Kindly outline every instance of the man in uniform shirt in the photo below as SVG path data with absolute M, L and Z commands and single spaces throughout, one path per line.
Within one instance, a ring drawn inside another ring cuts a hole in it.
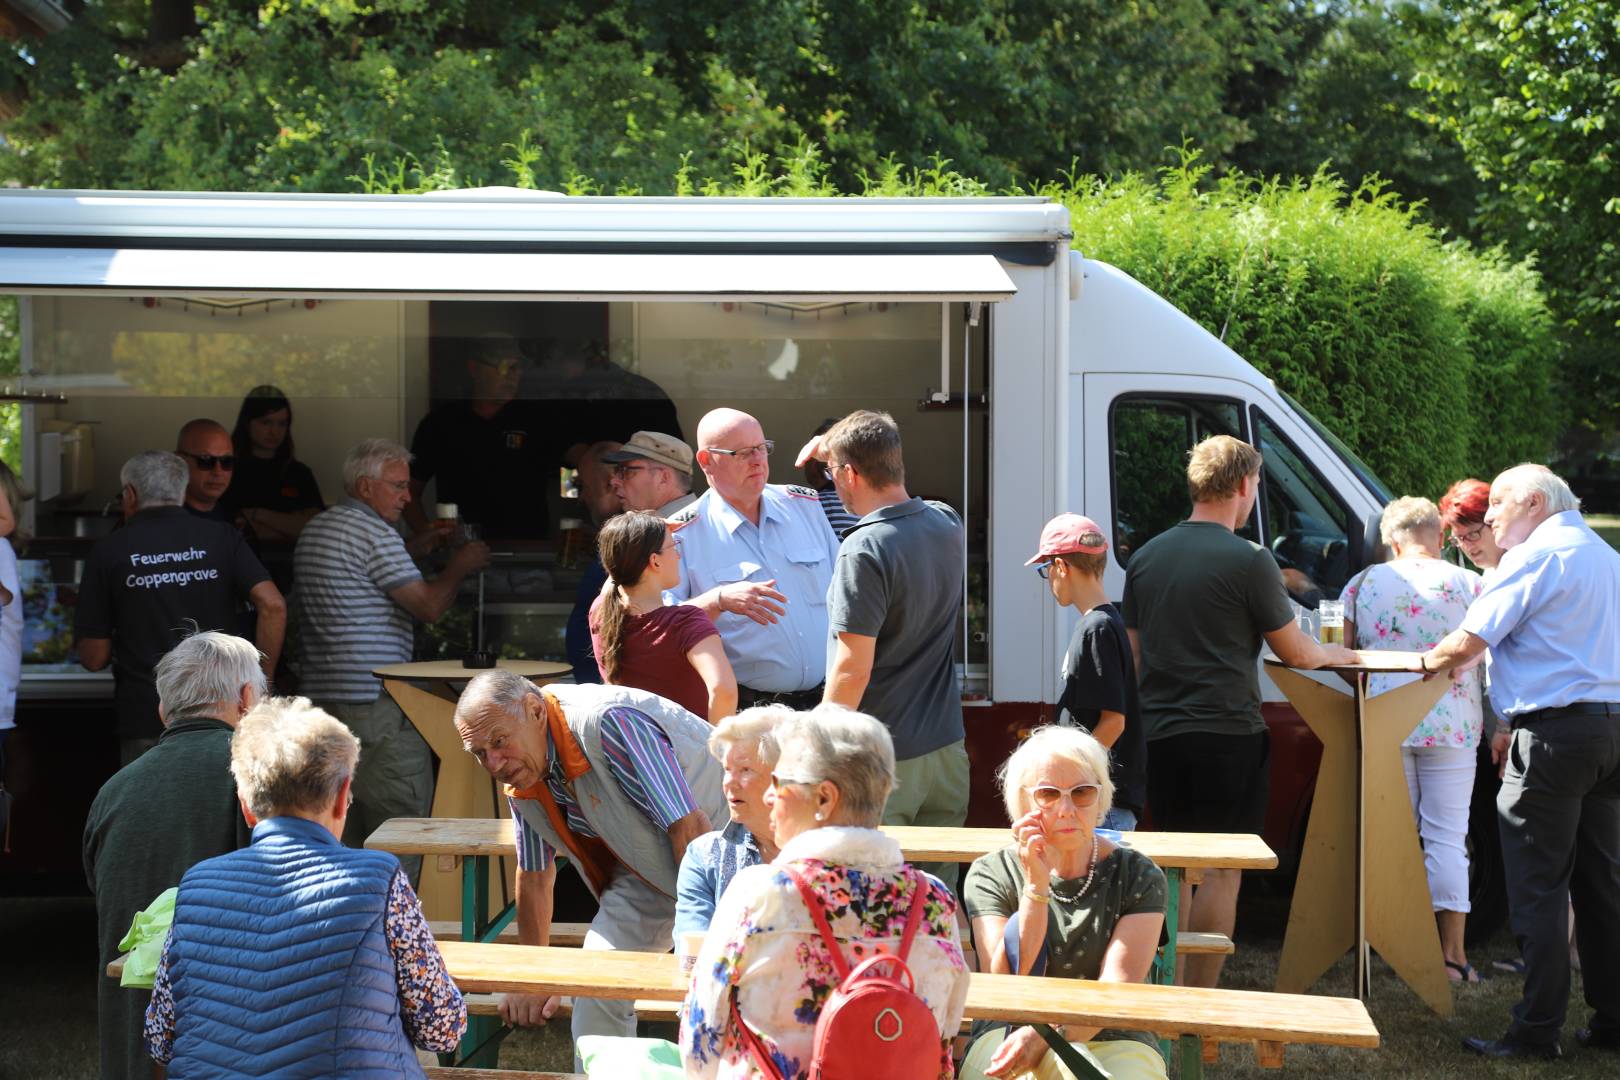
M 601 455 L 601 460 L 614 467 L 613 484 L 626 510 L 653 511 L 668 519 L 697 500 L 691 493 L 693 478 L 693 452 L 685 442 L 675 436 L 656 431 L 638 431 L 621 447 Z
M 200 418 L 185 423 L 178 434 L 176 451 L 188 465 L 189 475 L 185 493 L 185 508 L 194 516 L 234 524 L 233 515 L 220 503 L 234 476 L 235 453 L 230 434 L 222 425 L 212 419 Z
M 681 580 L 669 597 L 701 606 L 714 618 L 739 685 L 739 708 L 774 702 L 797 708 L 812 708 L 821 701 L 829 628 L 826 598 L 839 546 L 815 492 L 805 487 L 767 484 L 768 460 L 774 444 L 765 438 L 757 418 L 726 407 L 709 412 L 699 423 L 696 458 L 711 486 L 693 505 L 676 515 L 682 549 Z
M 162 731 L 152 670 L 159 659 L 188 633 L 198 630 L 235 630 L 239 605 L 247 600 L 256 610 L 254 643 L 264 656 L 264 671 L 272 674 L 282 648 L 287 605 L 240 531 L 225 522 L 199 520 L 182 506 L 189 477 L 185 461 L 171 452 L 147 451 L 127 461 L 120 474 L 126 526 L 96 543 L 85 563 L 76 612 L 75 635 L 80 664 L 94 672 L 113 663 L 117 725 L 124 765 L 154 745 Z
M 1491 651 L 1492 703 L 1508 717 L 1512 730 L 1493 742 L 1493 757 L 1506 761 L 1497 806 L 1512 928 L 1525 960 L 1525 983 L 1507 1032 L 1501 1039 L 1466 1038 L 1464 1047 L 1486 1057 L 1558 1058 L 1571 985 L 1566 898 L 1574 905 L 1576 939 L 1591 1018 L 1574 1036 L 1582 1046 L 1620 1052 L 1620 637 L 1620 556 L 1586 525 L 1568 484 L 1543 466 L 1528 464 L 1509 469 L 1492 482 L 1485 522 L 1505 554 L 1457 629 L 1418 660 L 1423 672 L 1448 671 Z

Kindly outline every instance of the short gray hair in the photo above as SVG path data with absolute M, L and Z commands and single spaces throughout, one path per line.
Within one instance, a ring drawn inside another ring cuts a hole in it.
M 189 635 L 159 660 L 154 670 L 156 690 L 167 724 L 198 716 L 213 716 L 211 709 L 219 703 L 236 701 L 243 686 L 253 686 L 255 700 L 263 696 L 267 682 L 261 666 L 262 655 L 253 644 L 239 637 L 216 631 L 204 631 Z
M 189 478 L 189 467 L 179 455 L 166 451 L 149 450 L 136 455 L 125 462 L 120 472 L 120 485 L 134 488 L 137 506 L 141 508 L 180 505 L 183 501 Z
M 1545 466 L 1533 463 L 1523 463 L 1501 473 L 1492 481 L 1491 488 L 1502 485 L 1521 500 L 1531 494 L 1543 495 L 1549 514 L 1580 510 L 1581 503 L 1564 480 Z
M 368 438 L 351 448 L 345 458 L 341 472 L 344 489 L 350 495 L 356 495 L 358 481 L 363 478 L 377 480 L 388 465 L 397 462 L 411 463 L 413 456 L 404 446 L 390 440 L 379 438 Z
M 871 716 L 834 705 L 821 705 L 807 712 L 792 713 L 782 719 L 774 735 L 783 750 L 791 743 L 796 743 L 805 751 L 802 766 L 813 775 L 799 778 L 833 783 L 838 789 L 851 825 L 874 828 L 881 824 L 885 803 L 896 786 L 895 759 L 892 737 L 886 726 Z
M 763 705 L 747 709 L 727 717 L 715 725 L 708 738 L 708 748 L 714 759 L 723 761 L 727 749 L 734 744 L 752 745 L 763 763 L 773 768 L 780 755 L 780 748 L 776 733 L 777 727 L 794 714 L 791 708 L 780 705 Z
M 1112 806 L 1114 785 L 1110 778 L 1108 751 L 1089 733 L 1079 728 L 1059 725 L 1045 725 L 1035 729 L 1024 743 L 1016 749 L 998 772 L 998 782 L 1002 788 L 1009 821 L 1015 822 L 1031 810 L 1031 801 L 1027 788 L 1029 779 L 1042 765 L 1054 759 L 1070 761 L 1099 785 L 1096 820 L 1100 823 Z
M 539 687 L 528 679 L 511 672 L 497 668 L 480 672 L 469 681 L 459 698 L 454 713 L 455 722 L 462 723 L 469 719 L 481 716 L 492 708 L 525 721 L 528 715 L 521 705 L 529 694 L 540 695 Z
M 1441 529 L 1440 511 L 1432 501 L 1419 496 L 1405 496 L 1393 500 L 1384 508 L 1380 521 L 1380 537 L 1384 546 L 1392 546 L 1395 540 L 1408 541 L 1416 532 L 1433 529 L 1437 534 Z
M 231 769 L 239 794 L 255 817 L 261 820 L 287 813 L 325 811 L 334 801 L 342 783 L 353 775 L 360 753 L 360 742 L 344 724 L 302 697 L 265 699 L 244 716 L 231 740 Z

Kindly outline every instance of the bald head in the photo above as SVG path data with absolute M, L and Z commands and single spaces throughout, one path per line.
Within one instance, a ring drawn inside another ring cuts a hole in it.
M 183 425 L 177 439 L 177 453 L 188 463 L 189 477 L 185 500 L 187 505 L 199 511 L 212 511 L 231 483 L 234 465 L 234 451 L 229 431 L 212 419 L 198 418 Z
M 735 508 L 751 518 L 756 516 L 769 471 L 768 451 L 762 453 L 766 440 L 761 424 L 749 414 L 731 408 L 720 408 L 707 413 L 698 424 L 696 460 L 718 495 Z

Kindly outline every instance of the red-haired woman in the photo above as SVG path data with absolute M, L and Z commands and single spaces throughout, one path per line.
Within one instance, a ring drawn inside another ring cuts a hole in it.
M 1438 503 L 1442 528 L 1449 532 L 1452 541 L 1480 571 L 1487 580 L 1492 576 L 1502 553 L 1490 528 L 1485 525 L 1485 515 L 1489 505 L 1490 486 L 1482 480 L 1468 478 L 1454 483 Z
M 598 539 L 600 559 L 610 578 L 591 609 L 589 617 L 593 649 L 604 683 L 635 687 L 663 696 L 714 723 L 736 711 L 737 683 L 713 621 L 702 609 L 688 605 L 664 606 L 662 592 L 677 585 L 680 575 L 679 550 L 673 531 L 657 513 L 631 511 L 616 516 L 602 526 Z

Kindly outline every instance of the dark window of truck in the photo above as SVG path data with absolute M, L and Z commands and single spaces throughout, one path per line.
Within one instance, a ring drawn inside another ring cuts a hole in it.
M 1241 403 L 1226 399 L 1203 397 L 1128 396 L 1115 400 L 1110 417 L 1113 495 L 1114 551 L 1120 566 L 1126 566 L 1133 552 L 1155 536 L 1186 518 L 1190 510 L 1186 479 L 1187 453 L 1196 442 L 1223 433 L 1243 438 Z M 1242 534 L 1255 538 L 1252 523 Z
M 1253 417 L 1259 446 L 1265 460 L 1261 498 L 1259 502 L 1263 536 L 1283 571 L 1291 593 L 1298 597 L 1308 595 L 1309 587 L 1296 573 L 1315 585 L 1326 598 L 1336 598 L 1353 572 L 1351 536 L 1353 521 L 1346 507 L 1263 412 L 1255 408 Z

